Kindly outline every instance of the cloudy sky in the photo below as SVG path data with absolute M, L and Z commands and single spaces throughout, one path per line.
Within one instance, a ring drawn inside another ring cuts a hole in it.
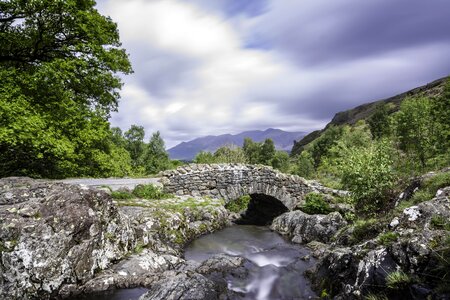
M 391 96 L 450 74 L 450 0 L 332 0 L 98 0 L 98 9 L 103 14 L 111 16 L 118 25 L 123 45 L 130 55 L 135 73 L 126 77 L 118 112 L 112 116 L 112 124 L 126 130 L 132 124 L 143 125 L 148 135 L 160 129 L 168 147 L 201 136 L 240 132 L 246 130 L 278 128 L 290 131 L 310 131 L 321 128 L 338 112 L 363 103 Z

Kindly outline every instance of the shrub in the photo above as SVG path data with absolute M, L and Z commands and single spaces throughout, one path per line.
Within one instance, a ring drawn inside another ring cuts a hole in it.
M 374 144 L 367 148 L 349 149 L 349 156 L 342 160 L 342 182 L 345 188 L 349 189 L 355 202 L 355 207 L 358 212 L 369 213 L 374 213 L 385 207 L 385 205 L 390 196 L 391 189 L 394 183 L 394 177 L 392 167 L 393 162 L 391 156 L 391 149 L 389 143 L 381 141 Z
M 411 281 L 411 279 L 409 275 L 408 275 L 402 271 L 395 271 L 390 273 L 389 273 L 387 277 L 386 278 L 386 284 L 389 288 L 399 290 L 397 289 L 402 289 L 406 287 Z
M 378 238 L 378 240 L 382 245 L 387 246 L 391 244 L 396 241 L 397 241 L 398 237 L 398 234 L 393 232 L 385 232 L 387 233 L 380 234 Z
M 140 184 L 135 187 L 133 191 L 133 195 L 139 198 L 150 199 L 164 199 L 172 197 L 172 195 L 168 194 L 166 194 L 158 187 L 152 184 Z
M 229 210 L 230 211 L 237 213 L 241 212 L 247 209 L 249 203 L 251 199 L 250 195 L 245 195 L 233 201 L 231 201 L 225 205 L 225 208 Z
M 332 210 L 324 199 L 322 195 L 317 193 L 310 193 L 306 195 L 305 199 L 305 203 L 300 209 L 304 212 L 308 214 L 327 214 L 331 212 Z

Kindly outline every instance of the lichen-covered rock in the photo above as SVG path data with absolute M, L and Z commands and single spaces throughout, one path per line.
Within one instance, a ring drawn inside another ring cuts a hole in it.
M 327 215 L 310 215 L 300 211 L 292 211 L 281 215 L 274 220 L 271 226 L 271 229 L 289 237 L 294 243 L 307 243 L 311 241 L 328 242 L 340 228 L 348 224 L 338 212 L 334 212 Z
M 64 285 L 83 283 L 94 277 L 95 273 L 109 267 L 112 261 L 122 258 L 134 245 L 134 233 L 127 218 L 121 215 L 108 194 L 101 191 L 62 184 L 37 181 L 27 178 L 0 178 L 0 248 L 1 254 L 0 275 L 0 298 L 27 299 L 38 295 L 43 299 L 57 295 L 60 288 Z
M 195 300 L 196 299 L 236 299 L 235 292 L 227 289 L 228 282 L 227 279 L 231 276 L 235 278 L 245 278 L 248 274 L 248 269 L 244 267 L 244 263 L 251 263 L 243 257 L 235 257 L 223 254 L 219 254 L 210 258 L 199 265 L 188 266 L 180 268 L 176 271 L 168 271 L 158 275 L 159 279 L 149 286 L 150 290 L 139 299 L 142 300 L 154 300 L 177 299 Z
M 394 237 L 389 243 L 383 243 L 379 237 L 350 247 L 344 247 L 336 243 L 323 253 L 314 270 L 309 272 L 317 290 L 325 289 L 332 291 L 336 299 L 358 299 L 369 292 L 375 292 L 386 285 L 388 275 L 395 272 L 403 272 L 409 279 L 409 285 L 400 290 L 391 289 L 383 291 L 395 299 L 425 299 L 429 297 L 436 299 L 449 299 L 450 295 L 437 294 L 433 289 L 440 279 L 438 272 L 448 264 L 439 252 L 450 232 L 444 226 L 436 226 L 436 218 L 446 224 L 450 224 L 450 188 L 448 187 L 439 191 L 436 198 L 406 209 L 398 216 L 393 219 L 387 227 L 393 229 L 389 236 Z

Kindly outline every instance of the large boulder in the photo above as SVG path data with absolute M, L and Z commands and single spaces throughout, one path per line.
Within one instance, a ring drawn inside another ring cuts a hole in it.
M 127 218 L 120 214 L 108 193 L 84 187 L 34 180 L 27 178 L 6 178 L 0 180 L 0 254 L 1 258 L 0 269 L 0 299 L 29 299 L 33 297 L 44 299 L 56 296 L 67 286 L 79 285 L 93 278 L 96 273 L 109 267 L 111 263 L 123 257 L 134 245 L 134 233 Z
M 274 220 L 271 226 L 271 229 L 289 237 L 294 243 L 307 243 L 312 241 L 325 242 L 323 243 L 329 242 L 339 229 L 347 225 L 347 223 L 339 212 L 334 212 L 327 215 L 310 215 L 298 210 L 296 211 L 288 212 L 281 215 Z

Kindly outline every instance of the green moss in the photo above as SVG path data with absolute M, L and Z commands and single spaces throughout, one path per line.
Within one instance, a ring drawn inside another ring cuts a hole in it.
M 387 232 L 382 234 L 381 233 L 378 237 L 378 240 L 382 245 L 387 246 L 391 245 L 393 243 L 398 240 L 398 234 L 393 232 Z
M 104 235 L 106 239 L 110 240 L 114 240 L 115 239 L 115 235 L 114 234 L 110 232 L 106 232 Z
M 133 250 L 133 253 L 138 254 L 142 253 L 142 251 L 143 251 L 145 247 L 143 243 L 142 242 L 138 242 Z
M 243 211 L 246 210 L 251 199 L 250 195 L 245 195 L 233 201 L 231 201 L 225 205 L 225 208 L 232 212 L 238 213 Z

